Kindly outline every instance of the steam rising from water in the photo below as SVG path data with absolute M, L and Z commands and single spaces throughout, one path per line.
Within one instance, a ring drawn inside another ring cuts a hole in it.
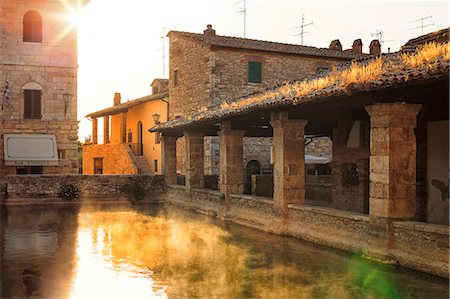
M 342 275 L 342 269 L 329 268 L 318 277 L 308 270 L 289 263 L 289 257 L 277 252 L 267 255 L 239 239 L 235 239 L 227 230 L 208 221 L 181 213 L 169 210 L 160 215 L 150 216 L 132 210 L 116 212 L 100 211 L 80 212 L 79 217 L 78 246 L 77 253 L 78 271 L 72 291 L 72 298 L 84 298 L 88 295 L 96 297 L 92 291 L 96 289 L 102 290 L 99 296 L 111 298 L 164 298 L 168 297 L 183 298 L 203 298 L 220 297 L 239 298 L 243 297 L 286 298 L 309 298 L 317 295 L 338 298 L 349 298 L 355 295 L 348 286 L 353 282 L 363 279 L 356 263 L 351 264 L 356 275 Z M 369 290 L 368 294 L 385 294 L 366 285 Z

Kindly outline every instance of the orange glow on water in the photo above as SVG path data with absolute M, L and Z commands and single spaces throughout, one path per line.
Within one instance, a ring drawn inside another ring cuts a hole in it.
M 104 227 L 91 229 L 87 228 L 79 229 L 77 237 L 76 264 L 76 269 L 75 278 L 72 287 L 70 297 L 74 299 L 93 298 L 167 298 L 165 291 L 166 286 L 157 286 L 151 276 L 151 271 L 138 268 L 114 257 L 111 250 L 112 240 L 110 235 L 111 231 Z

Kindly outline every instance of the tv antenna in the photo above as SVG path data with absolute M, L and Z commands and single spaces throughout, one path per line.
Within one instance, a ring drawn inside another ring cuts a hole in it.
M 313 25 L 313 22 L 307 23 L 305 25 L 305 19 L 303 14 L 302 16 L 301 25 L 299 26 L 290 28 L 290 30 L 295 29 L 299 29 L 300 27 L 300 33 L 295 35 L 296 36 L 300 36 L 301 38 L 301 45 L 303 45 L 303 39 L 305 34 L 310 32 L 306 32 L 305 33 L 304 28 L 308 26 Z
M 372 37 L 377 37 L 380 43 L 380 45 L 383 45 L 383 43 L 388 42 L 392 42 L 395 40 L 384 40 L 383 37 L 383 31 L 380 29 L 376 29 L 376 32 L 371 34 Z
M 421 33 L 423 36 L 423 29 L 430 26 L 434 26 L 434 22 L 432 23 L 424 24 L 424 21 L 428 19 L 432 19 L 434 17 L 431 15 L 426 17 L 425 17 L 410 21 L 411 22 L 420 22 L 420 26 L 414 27 L 409 29 L 409 30 L 420 29 L 421 29 Z
M 166 68 L 166 61 L 165 63 L 166 57 L 166 53 L 165 48 L 166 48 L 165 44 L 166 34 L 166 27 L 163 27 L 162 35 L 160 37 L 162 41 L 162 48 L 159 48 L 156 50 L 157 52 L 162 51 L 162 56 L 159 56 L 158 59 L 162 58 L 162 72 L 163 78 L 166 78 L 165 74 Z
M 239 11 L 236 12 L 240 14 L 243 15 L 244 21 L 243 27 L 244 31 L 244 38 L 246 38 L 246 17 L 247 13 L 246 4 L 246 0 L 243 0 L 233 3 L 236 4 L 234 5 L 242 3 L 243 5 Z
M 166 70 L 165 63 L 165 39 L 166 35 L 165 30 L 166 32 L 166 27 L 163 27 L 163 30 L 161 38 L 162 40 L 162 55 L 163 71 L 163 78 L 166 78 L 165 73 L 165 68 Z

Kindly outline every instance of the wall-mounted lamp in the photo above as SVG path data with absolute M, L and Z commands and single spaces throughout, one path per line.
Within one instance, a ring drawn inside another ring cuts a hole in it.
M 153 114 L 153 117 L 152 115 L 155 124 L 158 124 L 160 121 L 160 115 L 156 113 L 157 114 Z
M 64 116 L 66 116 L 67 111 L 69 103 L 70 103 L 70 99 L 71 100 L 73 95 L 71 94 L 65 93 L 64 95 L 63 93 L 64 107 Z

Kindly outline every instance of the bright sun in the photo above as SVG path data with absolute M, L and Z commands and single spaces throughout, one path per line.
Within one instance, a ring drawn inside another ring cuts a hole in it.
M 82 14 L 80 10 L 73 10 L 75 11 L 71 11 L 69 15 L 67 16 L 68 20 L 72 26 L 79 26 L 81 22 L 82 16 Z

